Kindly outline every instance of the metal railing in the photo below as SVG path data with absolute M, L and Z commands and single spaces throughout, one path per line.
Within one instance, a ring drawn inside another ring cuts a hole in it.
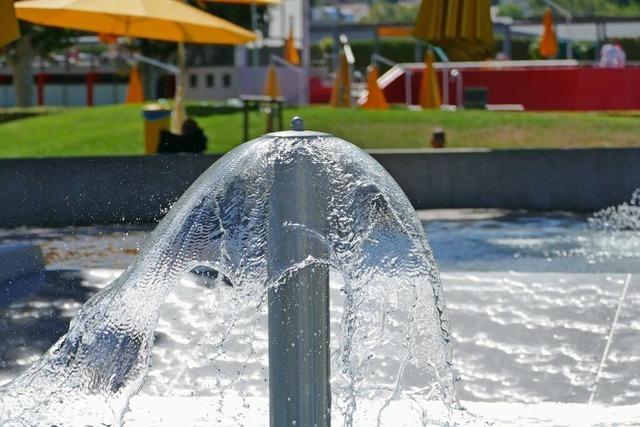
M 390 67 L 397 67 L 404 72 L 405 78 L 405 103 L 409 108 L 412 104 L 412 81 L 413 71 L 409 67 L 404 64 L 397 63 L 381 55 L 374 53 L 371 58 L 371 63 L 377 66 L 378 63 L 382 63 Z

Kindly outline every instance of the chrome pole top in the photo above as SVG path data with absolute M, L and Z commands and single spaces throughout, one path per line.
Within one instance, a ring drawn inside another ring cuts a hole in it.
M 294 116 L 290 123 L 290 130 L 286 131 L 282 131 L 269 133 L 265 135 L 270 137 L 289 138 L 317 137 L 322 136 L 332 136 L 326 133 L 320 132 L 310 131 L 304 130 L 304 120 L 298 116 Z

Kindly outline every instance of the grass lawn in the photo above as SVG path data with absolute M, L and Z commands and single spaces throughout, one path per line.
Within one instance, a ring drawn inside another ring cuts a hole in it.
M 431 132 L 437 126 L 447 131 L 447 147 L 529 148 L 536 147 L 613 147 L 640 146 L 640 113 L 562 113 L 462 111 L 453 113 L 437 111 L 408 111 L 400 108 L 387 111 L 368 111 L 353 109 L 335 109 L 314 106 L 288 109 L 285 113 L 285 123 L 294 115 L 304 116 L 306 128 L 334 134 L 367 149 L 390 148 L 427 148 Z M 140 106 L 119 105 L 104 107 L 66 109 L 43 115 L 0 123 L 0 158 L 143 154 L 143 125 Z M 209 138 L 209 152 L 225 152 L 242 142 L 242 117 L 240 113 L 206 115 L 205 109 L 192 107 L 191 112 Z M 256 137 L 264 133 L 265 118 L 260 113 L 251 113 L 251 137 Z

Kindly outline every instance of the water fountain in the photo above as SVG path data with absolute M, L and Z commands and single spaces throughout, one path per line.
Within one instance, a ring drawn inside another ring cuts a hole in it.
M 205 172 L 175 204 L 155 230 L 134 263 L 116 280 L 87 302 L 71 323 L 68 332 L 38 362 L 0 390 L 0 425 L 120 425 L 132 395 L 168 386 L 191 390 L 190 394 L 215 393 L 224 407 L 228 390 L 236 384 L 243 403 L 239 411 L 256 411 L 247 403 L 268 379 L 268 412 L 271 426 L 329 426 L 332 419 L 345 425 L 389 425 L 384 412 L 399 402 L 405 404 L 407 425 L 446 424 L 460 414 L 451 371 L 450 327 L 438 272 L 422 227 L 404 193 L 380 165 L 352 144 L 327 134 L 304 131 L 301 119 L 295 118 L 290 131 L 270 134 L 239 146 Z M 189 324 L 190 332 L 183 342 L 186 351 L 173 359 L 153 353 L 160 319 L 160 324 Z M 218 276 L 214 285 L 196 286 L 189 303 L 177 302 L 184 310 L 165 323 L 160 310 L 181 288 L 186 275 L 200 276 L 208 272 Z M 445 409 L 445 420 L 435 420 L 429 405 L 435 401 Z M 209 287 L 217 293 L 205 302 L 198 299 Z M 208 319 L 196 319 L 192 312 L 204 307 Z M 242 359 L 241 368 L 220 368 Z M 268 375 L 262 368 L 268 355 Z
M 629 202 L 625 202 L 619 205 L 606 208 L 594 214 L 589 220 L 590 225 L 594 228 L 604 230 L 640 230 L 640 189 L 636 189 L 633 193 Z

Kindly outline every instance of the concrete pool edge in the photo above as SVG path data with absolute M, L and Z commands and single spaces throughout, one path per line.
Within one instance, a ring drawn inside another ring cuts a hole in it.
M 456 209 L 473 208 L 518 209 L 537 211 L 594 211 L 628 200 L 633 190 L 640 187 L 640 148 L 595 148 L 591 149 L 537 149 L 515 150 L 464 149 L 448 150 L 375 150 L 370 153 L 398 182 L 416 209 Z M 0 227 L 105 224 L 157 221 L 199 175 L 222 156 L 218 155 L 160 155 L 154 156 L 90 157 L 27 159 L 0 159 Z

